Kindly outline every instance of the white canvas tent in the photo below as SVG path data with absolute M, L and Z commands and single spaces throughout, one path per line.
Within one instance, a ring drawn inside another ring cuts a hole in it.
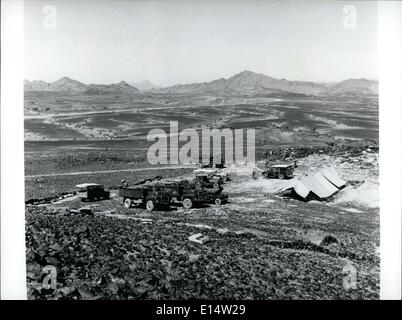
M 333 168 L 325 168 L 317 173 L 294 178 L 288 181 L 288 182 L 285 186 L 281 187 L 278 191 L 282 193 L 288 191 L 295 192 L 297 195 L 306 200 L 309 196 L 323 200 L 328 198 L 334 194 L 340 189 L 346 185 L 346 181 L 345 181 L 339 177 Z

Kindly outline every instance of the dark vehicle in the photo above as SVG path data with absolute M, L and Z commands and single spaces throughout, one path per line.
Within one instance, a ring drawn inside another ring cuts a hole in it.
M 104 189 L 104 186 L 99 184 L 91 183 L 86 183 L 82 184 L 76 185 L 77 190 L 77 194 L 81 199 L 83 201 L 87 201 L 85 200 L 91 201 L 105 199 L 109 199 L 110 195 L 110 191 Z
M 209 192 L 209 202 L 207 203 L 212 203 L 216 205 L 219 205 L 224 204 L 228 202 L 228 195 L 226 194 L 221 193 L 222 189 L 218 190 L 220 191 L 214 192 Z
M 157 207 L 169 206 L 172 204 L 176 204 L 181 203 L 185 209 L 191 209 L 194 205 L 198 205 L 204 203 L 210 203 L 210 195 L 204 189 L 199 187 L 197 184 L 186 181 L 182 181 L 178 182 L 161 182 L 151 183 L 129 187 L 123 187 L 119 189 L 119 196 L 123 197 L 124 207 L 129 208 L 133 205 L 145 205 L 145 207 L 148 211 L 152 211 Z
M 221 188 L 222 182 L 223 184 L 223 179 L 218 175 L 213 174 L 201 173 L 197 173 L 195 177 L 195 181 L 200 187 L 217 189 Z
M 200 205 L 204 203 L 210 204 L 213 203 L 217 205 L 220 205 L 228 202 L 228 196 L 222 193 L 223 188 L 219 186 L 218 188 L 214 189 L 210 189 L 201 187 L 196 183 L 189 181 L 181 181 L 178 183 L 179 187 L 179 194 L 180 196 L 177 202 L 183 202 L 183 207 L 188 209 L 195 205 Z M 189 204 L 191 200 L 192 204 Z
M 216 165 L 212 168 L 213 167 L 206 167 L 204 166 L 200 168 L 193 171 L 196 175 L 207 175 L 209 179 L 219 181 L 220 183 L 224 183 L 227 181 L 231 180 L 230 174 L 225 169 L 227 168 L 223 167 L 218 166 L 220 165 Z
M 189 182 L 179 182 L 178 185 L 179 196 L 172 202 L 177 202 L 181 203 L 185 209 L 189 209 L 196 205 L 200 205 L 204 203 L 208 203 L 209 197 L 208 192 L 201 188 L 196 184 Z
M 262 174 L 266 179 L 285 179 L 292 178 L 293 176 L 294 166 L 292 165 L 273 165 L 268 167 L 267 167 L 266 171 L 263 171 Z
M 125 207 L 129 208 L 133 205 L 145 205 L 146 209 L 150 211 L 154 210 L 155 206 L 161 206 L 170 204 L 170 197 L 161 191 L 160 188 L 155 187 L 148 185 L 137 185 L 132 187 L 124 187 L 119 189 L 119 196 L 123 197 L 123 202 Z

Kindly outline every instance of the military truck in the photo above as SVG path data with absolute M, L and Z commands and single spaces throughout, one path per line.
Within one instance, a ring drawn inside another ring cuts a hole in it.
M 227 170 L 218 168 L 217 167 L 213 168 L 209 168 L 201 167 L 203 168 L 196 169 L 192 172 L 194 172 L 196 176 L 201 175 L 206 175 L 211 179 L 215 179 L 220 181 L 220 183 L 225 183 L 225 182 L 230 180 L 231 179 L 230 175 Z
M 145 206 L 147 210 L 151 211 L 154 210 L 155 206 L 166 206 L 170 204 L 170 198 L 164 194 L 159 192 L 158 188 L 146 184 L 130 186 L 119 188 L 119 196 L 123 198 L 123 203 L 126 208 L 130 208 L 134 205 L 141 206 Z
M 205 203 L 211 203 L 211 195 L 203 188 L 201 188 L 196 184 L 189 181 L 171 182 L 159 182 L 150 183 L 139 185 L 123 187 L 119 188 L 119 194 L 123 199 L 124 207 L 129 208 L 133 205 L 144 206 L 148 211 L 152 211 L 157 207 L 167 207 L 173 204 L 181 204 L 186 209 L 190 209 L 195 205 L 199 205 Z
M 204 173 L 197 173 L 194 179 L 198 186 L 202 188 L 212 188 L 217 189 L 221 188 L 222 183 L 223 183 L 222 179 L 218 176 L 208 174 Z
M 91 201 L 105 199 L 109 199 L 110 195 L 110 191 L 104 189 L 104 186 L 100 184 L 92 183 L 84 183 L 76 185 L 78 198 L 81 198 L 81 201 Z
M 277 165 L 272 165 L 267 167 L 265 171 L 262 172 L 262 175 L 267 179 L 285 179 L 292 178 L 293 176 L 294 169 L 294 165 L 283 164 L 279 164 Z

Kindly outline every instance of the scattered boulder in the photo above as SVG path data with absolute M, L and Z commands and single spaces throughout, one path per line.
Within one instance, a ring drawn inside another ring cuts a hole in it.
M 84 215 L 88 215 L 93 216 L 94 214 L 90 208 L 82 208 L 79 210 L 79 214 L 80 213 Z
M 196 243 L 202 244 L 208 241 L 209 239 L 209 237 L 207 236 L 203 236 L 202 233 L 199 233 L 195 234 L 189 237 L 188 240 Z
M 199 260 L 199 255 L 191 255 L 189 256 L 189 260 L 191 263 L 195 262 Z
M 326 235 L 322 241 L 321 240 L 320 246 L 327 246 L 331 244 L 338 243 L 338 241 L 335 237 L 328 235 L 327 236 Z
M 85 237 L 89 237 L 90 236 L 90 232 L 88 227 L 84 225 L 84 226 L 77 227 L 74 231 L 75 234 L 81 235 Z

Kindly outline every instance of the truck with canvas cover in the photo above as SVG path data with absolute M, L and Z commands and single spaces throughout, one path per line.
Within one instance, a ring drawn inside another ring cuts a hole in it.
M 157 182 L 129 187 L 123 187 L 119 189 L 119 194 L 123 199 L 124 207 L 129 208 L 133 205 L 145 205 L 146 209 L 150 211 L 154 210 L 157 207 L 169 206 L 172 204 L 182 204 L 185 209 L 191 209 L 194 205 L 206 203 L 210 203 L 211 197 L 208 192 L 194 183 L 187 181 L 178 181 L 180 182 L 173 181 L 165 182 L 159 181 Z
M 161 188 L 157 186 L 153 186 L 149 184 L 145 184 L 141 185 L 137 185 L 130 187 L 121 187 L 119 190 L 119 196 L 123 198 L 124 207 L 129 208 L 134 205 L 141 206 L 145 206 L 148 211 L 154 210 L 155 206 L 166 206 L 170 204 L 170 196 L 164 192 L 162 192 Z

